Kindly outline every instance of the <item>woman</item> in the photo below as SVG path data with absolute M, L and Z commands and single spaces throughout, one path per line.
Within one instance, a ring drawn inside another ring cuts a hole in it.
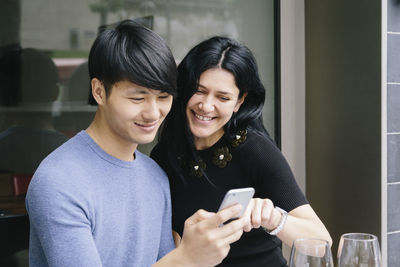
M 286 262 L 282 256 L 281 241 L 290 246 L 296 238 L 305 237 L 322 238 L 331 242 L 330 235 L 309 204 L 299 188 L 285 159 L 268 134 L 262 123 L 262 110 L 265 97 L 265 90 L 259 77 L 256 62 L 250 50 L 232 39 L 221 37 L 214 37 L 199 44 L 190 50 L 178 67 L 178 97 L 175 101 L 162 129 L 159 143 L 152 152 L 152 156 L 166 172 L 170 180 L 173 210 L 173 230 L 181 236 L 185 220 L 199 208 L 216 212 L 225 194 L 231 188 L 254 187 L 256 193 L 246 212 L 249 222 L 241 239 L 232 245 L 228 255 L 220 266 L 285 266 Z

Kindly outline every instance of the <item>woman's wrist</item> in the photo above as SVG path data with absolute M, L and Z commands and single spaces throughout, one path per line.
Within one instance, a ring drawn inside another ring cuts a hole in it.
M 278 207 L 275 207 L 275 211 L 279 212 L 280 216 L 281 214 L 279 222 L 275 228 L 269 230 L 265 228 L 264 229 L 268 234 L 273 235 L 277 235 L 283 229 L 287 219 L 288 213 L 284 210 Z

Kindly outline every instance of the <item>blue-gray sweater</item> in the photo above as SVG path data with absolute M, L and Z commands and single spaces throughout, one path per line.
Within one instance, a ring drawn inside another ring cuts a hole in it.
M 81 131 L 43 160 L 36 172 L 29 187 L 26 202 L 31 224 L 30 231 L 30 267 L 43 266 L 91 266 L 150 266 L 174 248 L 171 230 L 171 206 L 168 180 L 165 174 L 153 160 L 136 150 L 136 160 L 129 162 L 120 160 L 104 152 L 90 137 L 85 131 Z

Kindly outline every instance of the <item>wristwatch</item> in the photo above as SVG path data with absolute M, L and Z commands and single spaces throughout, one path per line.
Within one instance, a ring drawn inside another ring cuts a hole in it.
M 272 235 L 276 235 L 282 230 L 287 219 L 288 213 L 284 210 L 278 207 L 275 207 L 275 209 L 281 213 L 281 218 L 279 223 L 277 227 L 274 229 L 270 231 L 265 228 L 264 229 L 268 234 Z

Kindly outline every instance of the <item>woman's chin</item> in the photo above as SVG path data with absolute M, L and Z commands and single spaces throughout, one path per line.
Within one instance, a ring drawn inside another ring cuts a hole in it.
M 196 127 L 191 127 L 191 132 L 195 139 L 206 139 L 212 136 L 215 132 L 211 131 L 207 129 L 203 129 Z

